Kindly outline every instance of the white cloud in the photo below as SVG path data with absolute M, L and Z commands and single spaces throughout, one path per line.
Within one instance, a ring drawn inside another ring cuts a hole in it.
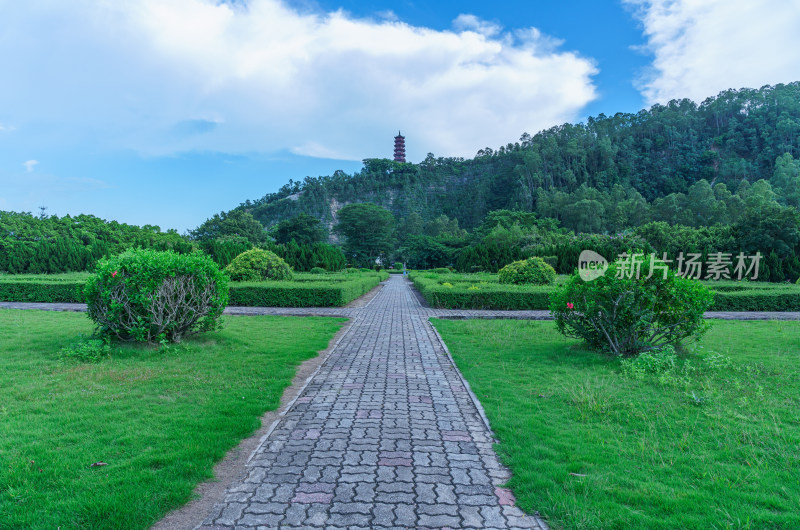
M 699 101 L 729 88 L 759 88 L 764 85 L 790 82 L 800 80 L 800 2 L 788 0 L 625 0 L 637 8 L 637 16 L 641 20 L 647 41 L 646 49 L 655 55 L 651 70 L 639 80 L 640 90 L 651 103 L 686 97 Z
M 27 130 L 47 131 L 36 140 L 60 146 L 83 142 L 100 148 L 129 149 L 152 155 L 194 150 L 235 152 L 289 150 L 297 153 L 351 159 L 392 155 L 392 138 L 399 127 L 407 137 L 410 159 L 419 160 L 430 150 L 438 155 L 472 156 L 477 149 L 513 141 L 524 131 L 531 132 L 577 118 L 585 105 L 596 97 L 593 80 L 596 68 L 591 59 L 557 49 L 558 43 L 534 28 L 511 32 L 467 14 L 457 18 L 454 31 L 437 31 L 392 20 L 359 19 L 340 11 L 331 13 L 299 12 L 278 0 L 252 0 L 246 5 L 205 0 L 132 0 L 124 2 L 44 0 L 40 2 L 4 2 L 0 33 L 7 45 L 0 45 L 0 68 L 13 83 L 0 83 L 0 100 L 16 113 L 10 117 Z
M 5 125 L 7 124 L 0 123 L 0 132 L 10 132 L 15 130 L 15 127 L 10 125 Z
M 453 25 L 456 30 L 463 31 L 473 31 L 485 36 L 490 37 L 498 34 L 502 31 L 502 27 L 497 24 L 483 20 L 476 16 L 471 14 L 461 14 L 453 21 Z
M 22 164 L 25 168 L 27 173 L 32 173 L 34 170 L 35 166 L 39 164 L 40 163 L 36 160 L 28 160 Z

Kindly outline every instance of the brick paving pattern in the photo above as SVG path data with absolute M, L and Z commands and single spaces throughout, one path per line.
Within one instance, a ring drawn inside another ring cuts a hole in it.
M 199 528 L 207 529 L 250 528 L 547 528 L 536 516 L 527 516 L 514 506 L 512 493 L 498 486 L 509 477 L 492 450 L 493 438 L 479 411 L 428 320 L 428 311 L 420 306 L 408 283 L 399 277 L 392 277 L 367 307 L 356 311 L 349 329 L 312 380 L 249 461 L 246 478 L 228 488 L 225 499 Z

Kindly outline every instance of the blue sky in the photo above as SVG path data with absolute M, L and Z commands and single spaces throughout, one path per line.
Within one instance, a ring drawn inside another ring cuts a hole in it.
M 274 191 L 289 180 L 359 169 L 362 158 L 391 156 L 394 133 L 400 128 L 406 136 L 410 161 L 420 161 L 429 151 L 439 156 L 472 156 L 480 147 L 495 147 L 548 127 L 602 113 L 629 112 L 682 96 L 699 101 L 729 87 L 755 87 L 800 79 L 800 4 L 783 0 L 688 0 L 435 2 L 326 0 L 296 1 L 130 0 L 116 3 L 93 0 L 22 2 L 0 1 L 0 210 L 35 211 L 42 205 L 56 215 L 88 213 L 125 222 L 188 230 L 217 212 Z

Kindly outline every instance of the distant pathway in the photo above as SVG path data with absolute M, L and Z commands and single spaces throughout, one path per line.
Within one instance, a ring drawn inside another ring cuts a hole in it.
M 418 312 L 429 318 L 456 319 L 509 319 L 532 320 L 553 320 L 548 310 L 498 310 L 444 309 L 425 308 L 418 305 Z M 290 316 L 327 316 L 351 318 L 362 312 L 366 308 L 344 307 L 320 307 L 298 308 L 228 306 L 223 313 L 231 315 L 267 315 Z M 719 312 L 711 311 L 704 314 L 706 319 L 735 320 L 781 320 L 785 321 L 800 320 L 800 312 Z M 0 302 L 0 309 L 30 309 L 52 311 L 86 312 L 86 304 L 76 303 L 46 303 Z M 399 278 L 394 282 L 403 282 L 396 274 L 390 278 Z
M 421 307 L 407 282 L 395 275 L 366 307 L 352 312 L 353 323 L 311 381 L 252 457 L 244 480 L 229 487 L 226 496 L 200 528 L 452 528 L 547 528 L 534 517 L 526 516 L 513 505 L 511 493 L 498 487 L 508 478 L 508 472 L 501 467 L 492 448 L 493 438 L 478 408 L 428 320 L 428 311 Z

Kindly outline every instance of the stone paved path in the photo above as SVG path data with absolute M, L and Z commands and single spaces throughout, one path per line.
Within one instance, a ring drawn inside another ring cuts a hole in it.
M 509 475 L 499 464 L 492 448 L 492 436 L 464 383 L 451 362 L 408 283 L 394 276 L 368 306 L 356 313 L 350 327 L 320 369 L 277 426 L 252 455 L 244 480 L 228 488 L 224 504 L 219 504 L 200 528 L 538 528 L 546 528 L 545 524 L 514 507 L 511 493 L 498 487 Z
M 420 307 L 419 311 L 429 318 L 458 319 L 511 319 L 534 320 L 553 320 L 548 310 L 524 310 L 520 311 L 506 310 L 475 310 L 469 309 L 461 310 L 424 308 Z M 269 315 L 292 316 L 317 316 L 352 317 L 360 313 L 365 308 L 328 307 L 292 308 L 270 307 L 250 307 L 230 306 L 225 309 L 225 314 L 236 315 Z M 780 320 L 785 321 L 800 320 L 800 312 L 729 312 L 711 311 L 704 314 L 704 318 L 727 320 Z M 36 310 L 86 312 L 86 304 L 76 303 L 54 303 L 0 302 L 0 308 L 15 309 L 32 309 Z

